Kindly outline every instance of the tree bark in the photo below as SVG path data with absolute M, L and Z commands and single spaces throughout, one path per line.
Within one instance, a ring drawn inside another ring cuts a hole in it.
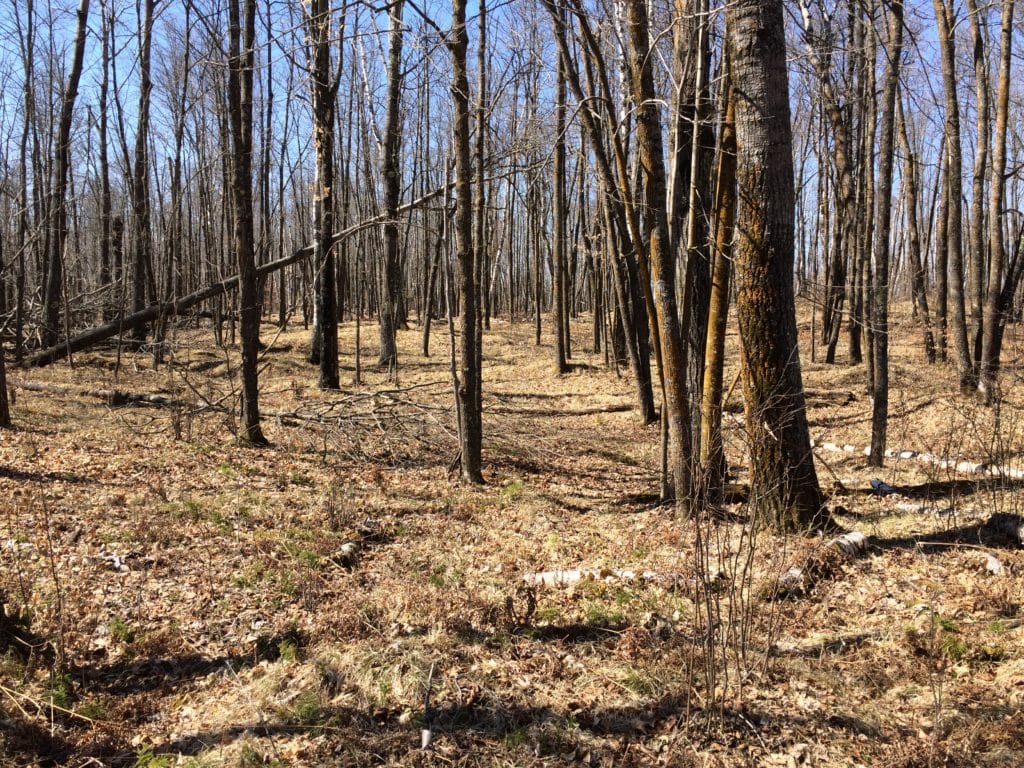
M 798 531 L 822 525 L 826 519 L 811 450 L 798 350 L 793 290 L 794 210 L 793 164 L 782 0 L 739 0 L 727 7 L 726 20 L 734 91 L 737 150 L 737 237 L 734 253 L 738 321 L 743 347 L 742 365 L 751 467 L 751 504 L 756 518 L 780 531 Z

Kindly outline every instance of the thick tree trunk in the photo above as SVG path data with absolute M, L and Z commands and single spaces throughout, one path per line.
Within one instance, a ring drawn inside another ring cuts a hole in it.
M 737 316 L 743 347 L 742 365 L 751 467 L 751 503 L 756 517 L 779 531 L 798 531 L 821 525 L 826 520 L 810 444 L 798 350 L 793 290 L 794 214 L 793 164 L 782 0 L 739 0 L 727 7 L 726 19 L 736 111 L 738 206 L 734 265 L 737 288 Z

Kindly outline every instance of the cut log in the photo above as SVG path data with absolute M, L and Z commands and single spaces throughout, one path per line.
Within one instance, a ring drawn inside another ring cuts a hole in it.
M 144 328 L 159 318 L 180 315 L 203 302 L 237 288 L 240 276 L 234 275 L 174 301 L 155 304 L 106 324 L 92 328 L 62 341 L 27 358 L 23 365 L 31 367 L 42 367 L 122 333 Z M 313 255 L 312 245 L 300 248 L 291 255 L 257 267 L 257 279 L 262 279 L 276 271 Z M 382 213 L 336 233 L 332 237 L 332 242 L 338 242 L 365 228 L 380 224 L 386 218 Z M 445 188 L 441 187 L 399 208 L 398 212 L 403 213 L 420 206 L 444 192 Z

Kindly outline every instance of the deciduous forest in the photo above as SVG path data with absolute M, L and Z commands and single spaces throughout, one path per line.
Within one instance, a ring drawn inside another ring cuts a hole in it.
M 1018 766 L 1024 750 L 1024 102 L 1015 0 L 728 0 L 0 0 L 0 765 L 162 768 L 173 766 Z

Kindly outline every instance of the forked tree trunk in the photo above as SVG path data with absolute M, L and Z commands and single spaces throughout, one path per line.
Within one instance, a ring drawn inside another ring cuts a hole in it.
M 736 205 L 736 143 L 734 98 L 729 77 L 728 53 L 726 56 L 725 112 L 721 130 L 715 204 L 716 227 L 714 256 L 708 317 L 708 332 L 701 415 L 700 465 L 708 502 L 717 503 L 721 500 L 726 468 L 721 428 L 726 333 L 729 303 L 729 292 Z
M 738 205 L 734 265 L 737 288 L 737 316 L 743 347 L 742 365 L 751 467 L 751 506 L 756 517 L 779 531 L 798 531 L 821 525 L 826 517 L 811 450 L 798 350 L 793 289 L 794 225 L 794 185 L 782 0 L 740 0 L 727 6 L 726 22 L 735 100 Z

